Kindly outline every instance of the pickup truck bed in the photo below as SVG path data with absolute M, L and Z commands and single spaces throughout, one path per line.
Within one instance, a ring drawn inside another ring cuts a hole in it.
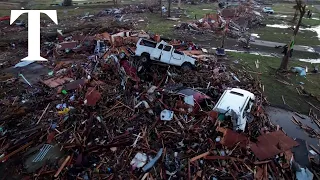
M 156 48 L 157 43 L 152 41 L 142 39 L 139 44 L 139 45 L 144 46 L 155 48 Z

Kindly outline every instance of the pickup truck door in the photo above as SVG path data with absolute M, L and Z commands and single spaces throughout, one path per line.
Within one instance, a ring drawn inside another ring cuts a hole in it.
M 245 105 L 245 108 L 244 108 L 242 113 L 242 117 L 244 120 L 249 122 L 250 123 L 253 119 L 252 115 L 251 114 L 251 109 L 253 105 L 253 101 L 254 102 L 251 98 L 248 98 L 248 100 Z
M 164 45 L 164 47 L 162 51 L 161 52 L 161 56 L 160 58 L 161 62 L 168 64 L 170 64 L 171 55 L 173 48 L 173 46 L 169 45 Z
M 171 54 L 171 58 L 170 63 L 171 64 L 178 66 L 181 66 L 184 61 L 183 62 L 184 58 L 184 54 L 183 53 L 178 51 L 174 49 L 173 49 Z
M 155 60 L 160 61 L 160 56 L 162 52 L 162 50 L 164 46 L 163 44 L 158 44 L 160 45 L 156 46 L 156 48 L 152 51 L 151 55 L 151 59 Z

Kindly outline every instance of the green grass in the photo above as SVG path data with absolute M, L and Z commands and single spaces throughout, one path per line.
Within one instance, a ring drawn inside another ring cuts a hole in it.
M 312 5 L 307 5 L 306 9 L 310 9 L 310 11 L 312 11 L 314 13 L 320 13 L 319 10 Z
M 283 96 L 287 104 L 295 110 L 305 114 L 307 114 L 310 108 L 310 106 L 305 102 L 308 101 L 317 106 L 319 106 L 319 101 L 315 100 L 315 98 L 300 96 L 295 89 L 299 84 L 301 82 L 306 83 L 302 86 L 306 89 L 305 90 L 320 98 L 320 81 L 319 83 L 320 74 L 315 74 L 307 75 L 306 78 L 301 77 L 297 74 L 289 73 L 287 77 L 276 75 L 276 69 L 279 67 L 281 60 L 280 58 L 270 57 L 266 57 L 244 53 L 228 52 L 232 59 L 240 59 L 240 63 L 247 71 L 251 71 L 252 75 L 257 77 L 261 82 L 264 86 L 265 94 L 268 100 L 271 104 L 276 106 L 285 107 L 282 100 L 282 96 Z M 298 66 L 303 67 L 308 66 L 309 70 L 314 68 L 310 63 L 308 63 L 298 61 L 290 61 L 289 68 Z M 292 84 L 292 86 L 281 83 L 276 79 L 280 79 Z M 260 63 L 258 69 L 256 68 L 255 63 L 258 59 Z M 258 75 L 252 72 L 261 72 L 263 75 Z M 235 64 L 236 68 L 241 68 L 239 64 Z
M 268 16 L 263 22 L 267 24 L 292 24 L 293 15 L 283 14 L 284 15 L 288 16 L 286 17 L 272 16 Z M 306 16 L 302 19 L 302 23 L 307 26 L 319 26 L 320 24 L 320 12 L 319 14 L 315 14 L 311 17 L 315 18 L 319 18 L 317 19 L 312 19 L 306 18 Z M 298 15 L 297 19 L 297 21 L 299 17 Z M 294 24 L 296 24 L 295 22 Z
M 70 8 L 62 9 L 57 9 L 58 20 L 60 21 L 67 18 L 68 19 L 78 16 L 83 16 L 87 13 L 89 12 L 89 14 L 95 14 L 104 9 L 105 8 L 98 7 L 94 8 L 79 7 L 79 9 Z M 1 10 L 0 12 L 0 16 L 3 16 L 10 15 L 10 10 Z M 28 18 L 28 17 L 25 13 L 18 18 L 20 20 L 27 20 Z M 50 19 L 47 15 L 43 14 L 41 14 L 41 19 L 44 20 L 50 20 Z
M 5 16 L 9 16 L 10 14 L 10 10 L 0 10 L 0 17 Z
M 289 42 L 294 31 L 287 29 L 276 28 L 270 27 L 264 27 L 256 29 L 253 32 L 259 34 L 261 40 L 274 41 L 274 42 L 287 43 Z M 297 45 L 317 46 L 318 44 L 319 46 L 320 42 L 317 36 L 317 33 L 312 31 L 306 31 L 302 30 L 304 31 L 299 31 L 297 35 L 295 40 Z
M 146 26 L 141 28 L 145 30 L 146 31 L 150 31 L 150 32 L 159 34 L 168 37 L 173 37 L 174 25 L 178 25 L 180 22 L 177 21 L 167 20 L 166 17 L 161 17 L 160 14 L 156 14 L 148 13 L 144 15 L 145 18 L 146 16 L 148 23 L 145 25 Z
M 215 13 L 217 7 L 216 3 L 210 3 L 212 4 L 191 5 L 186 5 L 182 4 L 180 9 L 185 9 L 188 16 L 190 17 L 185 17 L 183 14 L 179 21 L 175 21 L 167 20 L 167 18 L 165 14 L 162 18 L 159 14 L 148 13 L 144 15 L 148 19 L 148 24 L 144 27 L 142 27 L 144 30 L 159 34 L 168 37 L 174 37 L 174 25 L 178 25 L 182 22 L 191 21 L 195 20 L 194 19 L 195 14 L 199 20 L 201 18 L 206 14 L 211 13 Z M 172 9 L 177 8 L 177 4 L 174 4 L 172 8 Z M 212 9 L 210 10 L 202 10 L 204 9 Z
M 320 20 L 310 19 L 308 18 L 303 18 L 302 22 L 304 25 L 313 26 L 319 26 L 320 24 Z M 319 13 L 317 18 L 319 18 L 320 19 L 320 15 Z
M 275 12 L 276 13 L 286 12 L 290 12 L 294 13 L 295 12 L 295 8 L 294 10 L 293 7 L 295 4 L 291 3 L 293 4 L 284 4 L 276 3 L 278 4 L 274 4 L 273 3 L 272 8 Z
M 290 17 L 281 18 L 283 17 L 269 17 L 268 19 L 264 20 L 264 23 L 269 24 L 291 24 L 295 25 L 297 23 L 292 23 L 293 16 L 288 16 Z M 320 24 L 320 20 L 305 18 L 302 19 L 302 24 L 306 26 L 319 26 Z
M 186 10 L 186 12 L 189 17 L 182 17 L 180 22 L 176 21 L 167 20 L 165 14 L 162 18 L 159 14 L 146 13 L 143 19 L 147 18 L 147 24 L 140 28 L 169 37 L 173 37 L 174 25 L 178 25 L 181 21 L 182 22 L 194 20 L 195 14 L 199 20 L 201 18 L 206 14 L 211 13 L 216 13 L 217 3 L 212 3 L 196 5 L 187 5 L 182 3 L 181 8 Z M 49 4 L 58 2 L 55 0 L 46 0 L 42 1 L 38 0 L 34 0 L 28 4 L 32 4 L 31 8 L 36 9 L 58 9 L 58 18 L 59 20 L 76 16 L 81 15 L 85 15 L 86 12 L 89 12 L 91 14 L 96 13 L 103 9 L 108 4 L 100 5 L 89 5 L 79 6 L 79 10 L 74 8 L 78 6 L 70 7 L 50 7 Z M 0 15 L 9 15 L 11 11 L 7 10 L 1 10 Z M 127 0 L 123 2 L 122 1 L 121 5 L 128 3 L 134 4 L 134 2 Z M 177 4 L 172 4 L 172 11 L 177 8 Z M 49 19 L 45 16 L 42 16 L 42 18 Z M 135 0 L 136 3 L 142 0 Z M 21 17 L 18 19 L 27 19 L 22 17 Z M 111 2 L 109 6 L 113 6 Z M 167 6 L 166 2 L 162 2 L 166 5 Z M 202 10 L 204 9 L 211 9 L 209 10 Z
M 275 13 L 288 12 L 294 13 L 295 11 L 296 10 L 292 7 L 297 4 L 293 3 L 276 3 L 271 6 L 275 12 Z M 306 9 L 308 10 L 309 9 L 314 13 L 319 13 L 318 9 L 314 7 L 311 5 L 307 5 Z
M 191 18 L 194 18 L 195 14 L 199 20 L 201 18 L 206 14 L 209 14 L 216 13 L 217 5 L 216 3 L 211 3 L 209 4 L 192 5 L 183 5 L 180 7 L 187 10 L 187 14 L 190 15 Z M 203 10 L 204 9 L 206 10 Z

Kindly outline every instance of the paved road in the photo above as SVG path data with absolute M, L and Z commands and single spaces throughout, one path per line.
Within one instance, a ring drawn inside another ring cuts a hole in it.
M 320 11 L 320 5 L 314 5 L 315 8 L 319 11 Z
M 256 39 L 255 42 L 251 42 L 250 44 L 261 46 L 271 47 L 280 46 L 284 46 L 285 44 L 286 43 L 281 43 L 269 41 L 259 40 Z M 316 52 L 320 53 L 319 51 L 316 51 L 320 49 L 316 49 L 316 50 L 311 47 L 308 46 L 296 45 L 295 44 L 294 49 L 295 51 L 312 52 Z

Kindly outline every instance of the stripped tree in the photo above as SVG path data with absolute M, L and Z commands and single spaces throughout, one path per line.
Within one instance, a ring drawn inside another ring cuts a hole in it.
M 295 11 L 292 21 L 292 22 L 296 22 L 298 14 L 299 14 L 299 7 L 298 9 L 297 5 L 296 5 L 292 8 L 296 10 Z
M 300 14 L 299 19 L 295 28 L 293 32 L 293 34 L 290 41 L 287 46 L 287 49 L 285 50 L 284 57 L 282 59 L 279 70 L 282 71 L 286 71 L 288 67 L 289 59 L 291 55 L 292 50 L 295 43 L 295 38 L 299 30 L 300 26 L 302 22 L 303 16 L 305 15 L 306 9 L 306 4 L 301 1 L 303 0 L 296 0 L 297 5 L 296 6 L 296 7 L 299 11 Z

